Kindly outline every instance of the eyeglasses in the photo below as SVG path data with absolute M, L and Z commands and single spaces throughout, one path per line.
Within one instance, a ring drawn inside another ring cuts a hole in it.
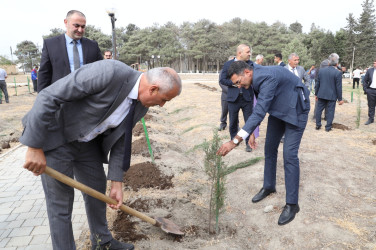
M 238 86 L 241 82 L 242 78 L 241 76 L 240 79 L 233 84 L 234 86 L 238 87 Z

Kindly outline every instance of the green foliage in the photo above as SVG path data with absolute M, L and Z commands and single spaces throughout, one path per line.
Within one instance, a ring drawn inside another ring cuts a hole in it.
M 51 33 L 47 35 L 45 35 L 44 34 L 43 39 L 46 39 L 54 37 L 65 33 L 65 31 L 63 29 L 59 28 L 54 28 L 50 30 Z
M 8 59 L 4 56 L 0 56 L 0 65 L 11 65 L 12 64 L 11 60 Z
M 185 22 L 179 26 L 169 22 L 162 26 L 157 24 L 142 29 L 131 23 L 124 27 L 115 28 L 117 48 L 119 55 L 119 60 L 130 65 L 135 63 L 139 63 L 148 69 L 159 66 L 168 66 L 182 72 L 218 72 L 227 60 L 228 56 L 235 54 L 237 46 L 242 43 L 250 45 L 252 49 L 252 61 L 258 53 L 264 55 L 266 65 L 274 65 L 274 53 L 282 53 L 284 61 L 287 62 L 287 56 L 295 51 L 301 58 L 300 65 L 307 69 L 313 64 L 318 65 L 332 53 L 339 53 L 341 65 L 350 68 L 353 60 L 353 53 L 355 47 L 354 60 L 354 67 L 365 67 L 370 65 L 376 56 L 376 20 L 374 12 L 374 0 L 364 0 L 362 5 L 363 11 L 360 16 L 356 18 L 351 12 L 346 19 L 347 26 L 334 33 L 320 28 L 312 23 L 309 34 L 303 33 L 303 26 L 297 21 L 288 26 L 280 22 L 276 22 L 270 25 L 264 22 L 255 23 L 245 19 L 235 18 L 220 25 L 206 19 L 195 22 Z M 97 41 L 102 51 L 112 48 L 111 35 L 106 35 L 98 28 L 88 25 L 86 29 L 86 37 Z M 54 28 L 49 35 L 43 36 L 46 38 L 65 33 L 62 29 Z
M 14 53 L 17 57 L 18 58 L 17 63 L 22 63 L 24 68 L 24 72 L 26 70 L 30 70 L 32 69 L 34 64 L 37 64 L 40 60 L 40 53 L 38 49 L 35 44 L 31 41 L 29 41 L 25 40 L 20 43 L 17 44 L 17 48 L 15 52 Z
M 223 161 L 221 156 L 216 154 L 221 145 L 221 139 L 218 134 L 217 129 L 213 129 L 213 137 L 211 141 L 206 141 L 202 144 L 198 145 L 197 148 L 202 148 L 205 154 L 204 163 L 204 168 L 205 172 L 208 176 L 210 181 L 210 185 L 209 226 L 209 232 L 211 232 L 211 221 L 214 219 L 211 217 L 215 216 L 215 232 L 218 233 L 219 231 L 219 215 L 223 212 L 223 208 L 225 203 L 226 187 L 225 188 L 226 180 L 226 176 L 234 172 L 238 169 L 244 168 L 255 164 L 260 161 L 264 157 L 259 157 L 241 162 L 235 165 L 228 167 Z

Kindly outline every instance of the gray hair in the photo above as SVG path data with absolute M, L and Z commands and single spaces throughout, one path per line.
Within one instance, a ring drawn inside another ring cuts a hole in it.
M 330 66 L 334 66 L 338 64 L 339 60 L 339 55 L 335 53 L 332 53 L 328 58 L 329 62 L 330 60 L 329 64 Z
M 288 60 L 290 60 L 294 57 L 299 57 L 297 53 L 292 53 L 288 56 Z
M 256 60 L 258 60 L 263 58 L 265 57 L 261 54 L 260 54 L 256 56 Z
M 178 87 L 179 89 L 178 96 L 181 92 L 182 88 L 182 83 L 180 78 L 178 74 L 172 68 L 164 67 L 160 67 L 158 68 L 154 68 L 146 72 L 145 75 L 149 84 L 154 84 L 158 85 L 162 93 L 166 93 L 173 89 L 174 87 Z
M 66 18 L 67 19 L 69 19 L 73 14 L 77 14 L 85 18 L 87 17 L 81 12 L 77 10 L 71 10 L 67 13 Z

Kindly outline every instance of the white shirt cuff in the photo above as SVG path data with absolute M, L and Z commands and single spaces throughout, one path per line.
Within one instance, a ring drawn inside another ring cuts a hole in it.
M 242 128 L 237 134 L 238 136 L 243 138 L 244 141 L 250 134 L 244 130 Z

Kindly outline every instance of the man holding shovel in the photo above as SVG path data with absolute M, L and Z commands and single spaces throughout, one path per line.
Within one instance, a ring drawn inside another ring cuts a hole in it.
M 114 60 L 104 60 L 82 66 L 77 70 L 44 89 L 39 93 L 31 111 L 23 118 L 24 132 L 20 139 L 21 143 L 28 146 L 24 167 L 38 176 L 45 171 L 46 165 L 102 193 L 106 192 L 106 178 L 103 167 L 103 163 L 109 163 L 107 179 L 111 181 L 110 197 L 119 202 L 117 205 L 109 205 L 113 208 L 118 208 L 122 205 L 123 193 L 122 185 L 123 173 L 130 167 L 131 141 L 131 131 L 133 127 L 146 113 L 149 107 L 157 105 L 162 106 L 168 101 L 180 94 L 182 87 L 180 78 L 172 68 L 156 68 L 144 73 L 136 71 L 121 62 Z M 46 199 L 53 249 L 75 249 L 71 219 L 74 196 L 73 188 L 62 183 L 45 174 L 41 176 Z M 106 216 L 106 204 L 83 193 L 91 235 L 92 249 L 134 249 L 133 245 L 116 241 L 108 230 Z M 106 159 L 110 151 L 109 161 Z
M 252 114 L 247 120 L 245 125 L 237 134 L 233 140 L 222 145 L 217 154 L 224 156 L 239 144 L 243 140 L 248 137 L 263 120 L 267 111 L 269 114 L 265 144 L 265 154 L 264 181 L 263 188 L 253 197 L 252 202 L 258 202 L 265 198 L 272 193 L 276 192 L 276 171 L 278 148 L 282 136 L 285 134 L 285 140 L 283 145 L 286 194 L 286 204 L 278 221 L 278 225 L 284 225 L 292 221 L 299 210 L 298 200 L 299 182 L 299 165 L 298 152 L 302 136 L 305 129 L 310 108 L 309 95 L 309 91 L 299 79 L 283 67 L 250 65 L 241 61 L 237 61 L 232 64 L 229 69 L 228 74 L 232 82 L 239 87 L 249 88 L 251 84 L 258 95 L 257 103 Z M 250 136 L 249 144 L 253 149 L 257 148 L 254 136 Z

